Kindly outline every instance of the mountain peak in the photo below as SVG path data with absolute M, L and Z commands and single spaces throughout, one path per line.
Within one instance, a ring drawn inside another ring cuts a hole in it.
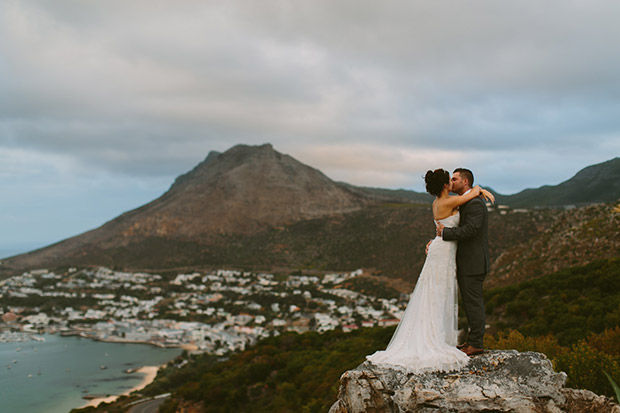
M 260 145 L 253 145 L 239 144 L 232 147 L 226 152 L 235 152 L 239 151 L 252 152 L 276 152 L 271 143 L 267 143 Z
M 319 171 L 275 150 L 270 143 L 257 146 L 237 145 L 222 153 L 211 152 L 206 159 L 189 172 L 179 177 L 166 194 L 156 201 L 160 210 L 162 205 L 183 204 L 183 216 L 194 215 L 210 216 L 208 227 L 220 233 L 234 233 L 252 231 L 265 225 L 279 225 L 328 214 L 348 212 L 358 209 L 368 201 L 365 196 L 331 180 Z
M 256 157 L 272 157 L 276 158 L 283 155 L 276 151 L 270 143 L 260 145 L 248 145 L 240 144 L 233 147 L 218 156 L 226 159 L 231 162 L 235 161 L 240 163 L 245 161 L 249 158 Z
M 319 171 L 275 150 L 269 143 L 257 146 L 237 145 L 224 152 L 210 151 L 206 158 L 190 171 L 178 177 L 167 192 L 157 199 L 141 207 L 125 213 L 96 229 L 26 255 L 23 265 L 34 266 L 52 261 L 58 263 L 58 257 L 69 260 L 73 257 L 84 255 L 84 250 L 95 251 L 117 250 L 133 245 L 150 245 L 169 241 L 208 244 L 212 240 L 223 235 L 248 235 L 304 220 L 356 211 L 377 200 L 370 195 L 333 181 Z
M 213 168 L 221 169 L 233 169 L 247 162 L 254 156 L 276 158 L 282 155 L 274 150 L 271 144 L 267 143 L 259 146 L 253 146 L 240 144 L 233 147 L 224 152 L 210 151 L 206 158 L 190 171 L 176 178 L 170 189 L 173 190 L 190 182 L 206 178 L 208 171 Z

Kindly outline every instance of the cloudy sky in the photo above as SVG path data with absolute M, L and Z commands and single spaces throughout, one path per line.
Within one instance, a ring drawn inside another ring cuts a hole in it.
M 467 166 L 474 170 L 478 182 L 508 195 L 526 188 L 562 182 L 586 166 L 620 156 L 620 2 L 590 0 L 510 1 L 274 0 L 246 1 L 148 0 L 30 0 L 3 0 L 0 4 L 0 188 L 2 195 L 0 226 L 0 256 L 52 243 L 95 227 L 164 193 L 176 177 L 192 168 L 212 150 L 223 151 L 235 145 L 272 143 L 275 149 L 319 169 L 333 179 L 359 185 L 423 190 L 421 177 L 428 168 Z

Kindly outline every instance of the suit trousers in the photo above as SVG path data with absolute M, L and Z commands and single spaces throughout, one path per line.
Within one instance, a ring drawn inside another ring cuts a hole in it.
M 457 276 L 458 284 L 462 299 L 462 305 L 465 311 L 469 327 L 469 333 L 467 341 L 469 345 L 478 348 L 483 348 L 483 338 L 485 330 L 485 309 L 482 291 L 482 285 L 487 273 L 476 275 Z

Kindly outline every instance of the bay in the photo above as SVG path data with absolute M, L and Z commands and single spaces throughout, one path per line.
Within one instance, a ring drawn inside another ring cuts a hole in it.
M 164 349 L 144 344 L 107 343 L 76 337 L 65 337 L 47 334 L 44 342 L 31 341 L 23 342 L 0 343 L 0 411 L 16 413 L 65 413 L 88 402 L 81 397 L 85 395 L 118 395 L 139 384 L 145 377 L 139 373 L 126 374 L 125 370 L 138 368 L 144 366 L 159 366 L 181 354 L 182 349 Z

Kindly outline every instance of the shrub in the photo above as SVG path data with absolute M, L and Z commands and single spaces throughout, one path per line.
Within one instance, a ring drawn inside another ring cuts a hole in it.
M 573 346 L 570 351 L 560 354 L 556 360 L 556 369 L 567 372 L 568 377 L 567 386 L 575 388 L 586 388 L 598 394 L 604 394 L 613 398 L 614 393 L 610 383 L 603 372 L 605 369 L 616 382 L 620 379 L 620 357 L 607 354 L 592 348 L 585 341 L 581 341 Z
M 521 352 L 526 351 L 533 351 L 542 353 L 552 360 L 556 357 L 569 350 L 558 344 L 557 338 L 551 335 L 540 337 L 527 337 L 515 330 L 510 330 L 498 333 L 497 338 L 490 335 L 485 335 L 485 347 L 491 349 L 514 349 Z
M 587 341 L 589 346 L 601 352 L 611 355 L 620 356 L 620 327 L 616 326 L 615 328 L 611 329 L 607 329 L 599 334 L 592 334 L 589 336 Z
M 528 337 L 515 330 L 510 330 L 498 333 L 497 337 L 489 335 L 485 336 L 485 346 L 489 349 L 514 349 L 518 351 L 535 351 L 545 354 L 552 362 L 556 371 L 565 371 L 568 377 L 567 386 L 574 388 L 590 390 L 598 394 L 602 394 L 613 397 L 615 393 L 613 388 L 604 371 L 616 382 L 620 381 L 620 359 L 619 348 L 620 328 L 616 328 L 606 330 L 599 334 L 593 334 L 586 340 L 580 341 L 569 348 L 561 346 L 553 335 L 549 335 L 541 337 Z

